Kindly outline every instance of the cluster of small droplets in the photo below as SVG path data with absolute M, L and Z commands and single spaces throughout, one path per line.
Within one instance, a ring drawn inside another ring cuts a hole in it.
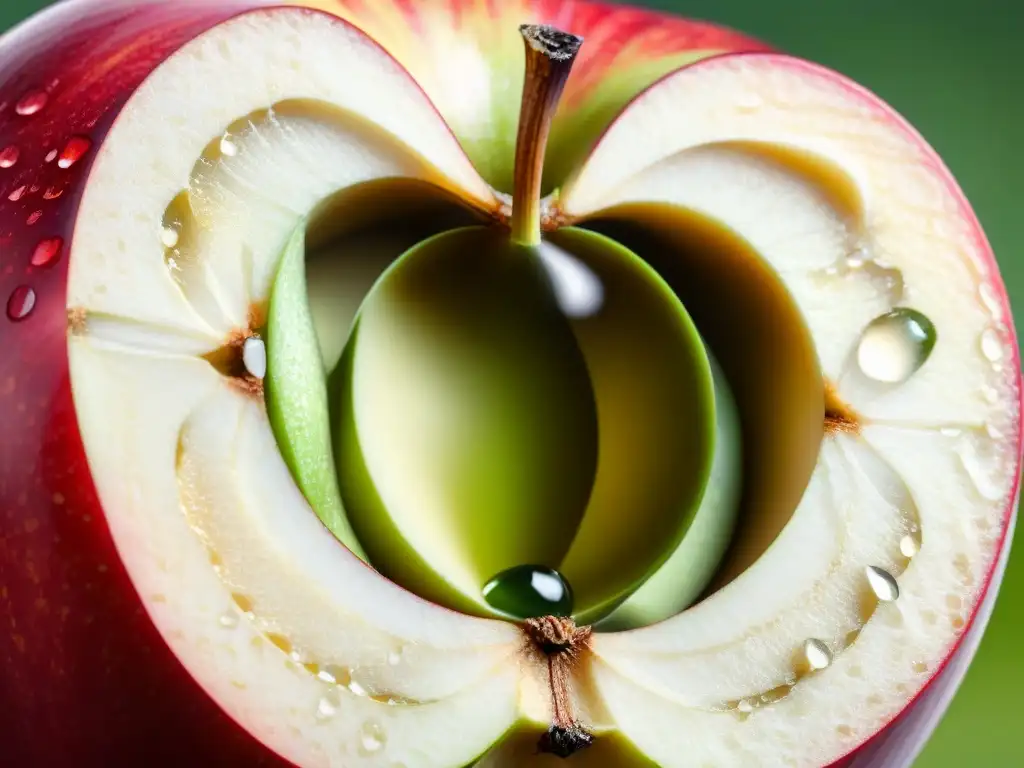
M 68 139 L 61 150 L 51 149 L 45 157 L 47 164 L 56 160 L 60 169 L 65 170 L 72 168 L 91 149 L 92 141 L 88 137 L 76 135 Z M 8 319 L 15 322 L 25 320 L 32 314 L 37 302 L 37 294 L 33 287 L 23 284 L 16 287 L 8 297 L 6 311 Z M 29 266 L 42 270 L 51 267 L 58 262 L 63 252 L 64 242 L 58 235 L 40 239 L 29 254 Z M 30 118 L 42 112 L 50 100 L 48 90 L 37 88 L 25 92 L 15 104 L 14 111 L 20 118 Z M 12 169 L 20 162 L 22 154 L 21 148 L 14 143 L 0 149 L 0 170 Z M 7 192 L 7 201 L 19 202 L 28 194 L 35 194 L 42 188 L 39 182 L 20 184 Z M 42 195 L 43 199 L 48 201 L 60 198 L 66 188 L 60 184 L 51 184 Z M 44 210 L 37 208 L 30 211 L 25 218 L 25 225 L 34 226 L 44 217 Z M 58 83 L 54 79 L 51 88 Z

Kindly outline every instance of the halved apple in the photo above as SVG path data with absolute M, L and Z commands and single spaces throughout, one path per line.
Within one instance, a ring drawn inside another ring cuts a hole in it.
M 937 676 L 994 590 L 1016 504 L 1021 451 L 1020 378 L 1014 330 L 995 262 L 977 222 L 942 162 L 892 110 L 841 76 L 716 28 L 624 9 L 555 0 L 535 8 L 440 5 L 308 8 L 78 1 L 48 12 L 2 40 L 4 219 L 9 223 L 5 349 L 0 599 L 12 626 L 0 639 L 8 718 L 4 754 L 20 763 L 107 762 L 421 766 L 544 764 L 561 756 L 581 765 L 827 765 L 849 754 L 896 718 Z M 485 584 L 514 570 L 499 606 Z M 520 587 L 548 601 L 521 607 Z M 69 29 L 58 58 L 51 39 Z

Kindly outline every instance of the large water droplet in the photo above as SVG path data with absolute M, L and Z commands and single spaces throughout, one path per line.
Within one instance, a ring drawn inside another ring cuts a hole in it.
M 219 617 L 218 622 L 221 627 L 228 629 L 232 629 L 237 627 L 239 619 L 237 614 L 232 611 L 223 614 Z
M 51 149 L 47 154 L 43 160 L 47 163 L 51 163 L 57 158 L 58 152 L 56 149 Z
M 36 302 L 36 295 L 34 290 L 30 286 L 21 285 L 14 289 L 8 300 L 7 307 L 7 315 L 10 320 L 15 321 L 23 320 L 29 316 L 33 310 Z
M 867 566 L 865 571 L 869 586 L 881 602 L 891 602 L 897 600 L 899 596 L 899 588 L 895 578 L 887 571 L 881 568 L 874 566 Z
M 262 379 L 266 376 L 267 368 L 267 357 L 266 346 L 263 340 L 257 336 L 253 336 L 246 339 L 243 344 L 243 363 L 249 374 L 258 379 Z
M 995 329 L 990 328 L 983 331 L 980 341 L 981 350 L 986 359 L 992 362 L 999 362 L 1003 357 L 1005 352 L 1004 347 L 999 335 Z
M 31 259 L 31 265 L 38 267 L 45 267 L 50 266 L 58 260 L 61 254 L 63 243 L 62 237 L 53 237 L 42 240 L 38 243 L 33 252 Z
M 58 160 L 58 166 L 63 169 L 68 169 L 78 161 L 90 148 L 92 143 L 89 138 L 81 136 L 75 136 L 70 138 L 61 151 Z
M 26 116 L 30 116 L 35 114 L 42 110 L 46 105 L 48 100 L 48 96 L 46 92 L 41 90 L 34 90 L 23 95 L 16 105 L 15 110 L 19 115 Z
M 386 740 L 386 735 L 382 726 L 378 723 L 374 721 L 369 721 L 363 725 L 360 733 L 360 746 L 362 751 L 372 754 L 378 752 L 384 747 Z
M 388 665 L 392 666 L 396 666 L 401 663 L 403 656 L 403 652 L 400 648 L 392 651 L 388 653 L 387 660 Z
M 568 583 L 559 572 L 545 566 L 523 565 L 508 569 L 496 575 L 483 587 L 483 596 L 492 607 L 508 615 L 523 619 L 545 616 L 570 616 L 573 608 L 573 595 Z
M 879 382 L 892 384 L 904 382 L 924 364 L 935 345 L 937 336 L 934 326 L 928 318 L 918 311 L 907 308 L 897 308 L 871 321 L 864 331 L 857 347 L 857 361 L 861 370 L 866 376 Z
M 18 147 L 14 145 L 9 145 L 0 152 L 0 168 L 11 168 L 18 162 L 20 155 L 20 151 Z
M 826 668 L 832 663 L 833 655 L 827 644 L 817 638 L 812 638 L 805 641 L 804 646 L 804 655 L 809 666 L 813 670 L 821 670 Z
M 8 199 L 13 202 L 15 202 L 21 199 L 25 193 L 27 188 L 24 184 L 15 189 L 8 195 Z

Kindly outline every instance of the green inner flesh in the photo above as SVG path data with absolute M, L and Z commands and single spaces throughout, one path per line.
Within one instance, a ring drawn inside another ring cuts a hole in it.
M 362 302 L 349 334 L 354 296 L 325 311 L 323 300 L 309 310 L 298 232 L 282 261 L 274 288 L 268 328 L 268 409 L 285 458 L 314 509 L 343 542 L 391 579 L 430 600 L 474 614 L 524 617 L 542 607 L 528 579 L 507 579 L 525 565 L 564 573 L 578 622 L 594 622 L 618 607 L 662 566 L 677 578 L 655 578 L 638 593 L 647 617 L 689 601 L 707 582 L 717 560 L 716 543 L 727 541 L 733 518 L 728 501 L 711 505 L 704 496 L 727 499 L 738 478 L 723 479 L 721 454 L 737 455 L 739 442 L 723 427 L 724 381 L 713 382 L 709 358 L 693 323 L 668 285 L 637 256 L 598 233 L 563 229 L 538 251 L 514 245 L 499 231 L 474 226 L 427 239 L 389 265 Z M 319 336 L 348 339 L 329 386 L 324 379 Z M 701 544 L 691 557 L 676 554 L 694 518 Z M 332 310 L 346 327 L 323 329 Z M 556 600 L 549 613 L 566 612 L 566 605 Z M 337 266 L 347 254 L 337 252 L 330 261 Z M 332 450 L 323 449 L 333 426 Z
M 307 235 L 312 245 L 304 255 L 301 226 L 283 256 L 268 308 L 268 412 L 284 457 L 312 507 L 339 539 L 392 580 L 428 599 L 470 613 L 507 618 L 567 611 L 602 632 L 629 628 L 665 619 L 736 576 L 762 554 L 788 520 L 812 470 L 822 435 L 823 401 L 820 370 L 799 312 L 775 275 L 747 245 L 714 222 L 668 206 L 631 206 L 610 212 L 588 230 L 560 229 L 537 251 L 512 245 L 498 229 L 458 228 L 474 220 L 430 189 L 388 181 L 346 191 L 317 210 Z M 572 607 L 540 597 L 523 575 L 542 568 L 564 577 Z M 719 309 L 737 300 L 746 308 L 744 322 Z M 686 312 L 690 311 L 719 359 L 714 362 Z M 402 208 L 379 217 L 381 196 Z

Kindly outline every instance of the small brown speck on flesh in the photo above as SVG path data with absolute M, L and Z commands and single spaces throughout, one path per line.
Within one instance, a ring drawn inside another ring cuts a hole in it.
M 831 436 L 840 433 L 856 434 L 860 431 L 861 419 L 839 396 L 832 382 L 825 381 L 825 416 L 824 427 L 826 435 Z

